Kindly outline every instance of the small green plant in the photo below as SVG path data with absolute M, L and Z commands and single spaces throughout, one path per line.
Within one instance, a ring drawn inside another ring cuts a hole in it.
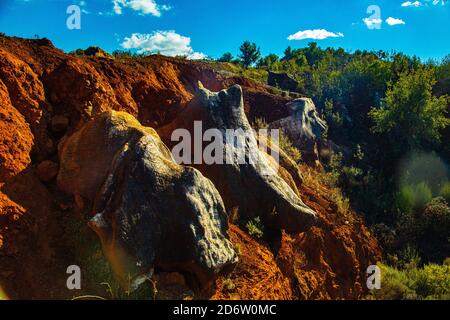
M 245 225 L 246 228 L 249 235 L 257 239 L 261 239 L 263 237 L 264 233 L 264 226 L 261 221 L 260 217 L 255 217 L 247 222 Z
M 301 161 L 302 157 L 300 150 L 294 146 L 292 142 L 288 136 L 280 130 L 279 139 L 279 148 L 285 152 L 295 163 L 299 163 Z
M 431 189 L 426 182 L 422 182 L 414 186 L 408 185 L 402 186 L 397 196 L 397 205 L 398 209 L 402 212 L 410 212 L 415 209 L 421 209 L 425 207 L 431 200 L 433 196 Z
M 403 268 L 408 269 L 416 268 L 420 265 L 421 258 L 417 249 L 409 245 L 406 248 L 399 252 L 398 259 L 398 265 Z
M 240 245 L 239 244 L 235 244 L 234 247 L 237 255 L 240 256 L 242 255 L 242 250 Z
M 261 129 L 267 129 L 268 127 L 268 125 L 265 119 L 261 117 L 257 117 L 252 124 L 253 128 L 257 131 Z
M 233 279 L 228 278 L 223 281 L 223 287 L 225 290 L 225 291 L 229 293 L 235 291 L 236 287 L 236 286 L 232 280 Z
M 449 204 L 450 202 L 450 183 L 449 181 L 445 183 L 444 183 L 441 188 L 439 192 L 439 195 L 443 197 Z

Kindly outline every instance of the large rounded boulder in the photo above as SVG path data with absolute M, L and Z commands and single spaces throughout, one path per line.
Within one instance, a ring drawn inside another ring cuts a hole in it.
M 101 239 L 104 251 L 120 281 L 133 289 L 150 277 L 155 270 L 182 273 L 194 288 L 202 289 L 208 287 L 218 274 L 228 270 L 238 260 L 227 234 L 228 225 L 227 216 L 221 197 L 212 182 L 195 169 L 178 165 L 173 160 L 170 152 L 153 129 L 141 126 L 138 121 L 127 113 L 110 111 L 104 114 L 86 124 L 78 131 L 64 141 L 60 147 L 60 169 L 57 179 L 58 186 L 89 207 L 93 216 L 89 224 Z

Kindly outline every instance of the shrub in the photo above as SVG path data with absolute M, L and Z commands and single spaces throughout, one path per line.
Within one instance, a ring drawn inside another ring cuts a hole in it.
M 450 208 L 446 201 L 441 197 L 439 197 L 434 199 L 428 204 L 423 212 L 419 217 L 417 224 L 419 225 L 419 231 L 417 237 L 422 256 L 428 260 L 435 262 L 440 262 L 447 257 L 450 250 Z
M 407 247 L 399 252 L 398 259 L 398 266 L 401 268 L 409 269 L 418 267 L 421 261 L 421 258 L 417 249 L 414 247 L 408 245 Z
M 253 128 L 257 131 L 261 129 L 265 129 L 269 126 L 268 125 L 264 118 L 258 117 L 257 117 L 252 124 Z
M 440 262 L 447 257 L 450 250 L 450 208 L 444 198 L 440 197 L 431 200 L 423 209 L 417 211 L 402 214 L 399 219 L 397 228 L 399 236 L 400 247 L 405 248 L 409 246 L 417 248 L 422 259 L 426 262 Z
M 372 290 L 369 295 L 369 298 L 381 300 L 407 300 L 416 299 L 417 295 L 415 291 L 411 288 L 411 280 L 409 278 L 407 273 L 388 266 L 380 264 L 379 266 L 381 270 L 381 289 L 377 290 Z
M 433 196 L 430 187 L 424 182 L 422 182 L 415 186 L 415 204 L 416 208 L 422 208 L 426 206 L 432 199 Z
M 415 285 L 415 289 L 419 297 L 421 297 L 424 299 L 450 299 L 450 266 L 444 265 L 428 264 L 422 269 L 416 269 L 411 272 L 416 279 Z
M 234 59 L 232 54 L 228 52 L 226 53 L 224 53 L 221 58 L 220 58 L 216 61 L 222 62 L 226 62 L 231 63 L 233 60 Z
M 233 280 L 228 278 L 223 281 L 223 288 L 224 288 L 226 292 L 233 292 L 236 288 L 236 287 L 233 281 L 231 281 Z
M 448 203 L 450 203 L 450 182 L 445 182 L 447 183 L 444 183 L 439 192 L 439 195 L 443 197 L 447 202 Z
M 240 75 L 246 78 L 248 78 L 264 84 L 267 83 L 268 73 L 266 70 L 250 68 L 246 69 L 243 69 L 240 73 Z
M 321 190 L 325 190 L 324 192 L 329 200 L 336 205 L 337 211 L 340 214 L 344 216 L 347 214 L 350 207 L 350 200 L 344 196 L 342 191 L 334 182 L 334 178 L 332 173 L 328 172 L 324 172 L 318 171 L 306 165 L 300 165 L 300 168 L 303 175 L 305 185 L 312 189 Z
M 371 231 L 382 247 L 384 249 L 388 251 L 390 251 L 394 248 L 396 241 L 396 236 L 397 238 L 395 231 L 387 225 L 383 223 L 379 223 L 372 226 L 371 227 Z M 394 266 L 396 266 L 395 263 Z
M 392 300 L 427 299 L 450 299 L 450 266 L 444 265 L 429 264 L 420 269 L 414 268 L 400 270 L 386 265 L 380 264 L 382 280 L 380 290 L 372 290 L 368 297 L 372 299 Z
M 301 161 L 302 158 L 300 150 L 294 146 L 292 142 L 289 137 L 280 130 L 279 139 L 279 148 L 285 152 L 293 161 L 297 163 Z
M 396 203 L 397 203 L 397 207 L 400 211 L 401 212 L 410 212 L 413 210 L 415 201 L 415 192 L 413 187 L 411 186 L 403 186 L 400 190 L 397 196 Z
M 414 186 L 408 185 L 402 186 L 397 196 L 397 207 L 401 213 L 405 213 L 413 211 L 415 209 L 422 209 L 432 200 L 433 196 L 432 192 L 430 188 L 427 183 L 422 182 Z
M 250 220 L 245 224 L 245 226 L 249 235 L 257 239 L 261 239 L 263 237 L 264 233 L 264 227 L 259 216 L 255 218 Z
M 386 96 L 383 100 L 382 108 L 372 108 L 368 115 L 374 120 L 373 132 L 391 134 L 391 137 L 395 137 L 399 149 L 394 151 L 400 152 L 406 149 L 411 149 L 431 143 L 439 142 L 441 137 L 441 130 L 447 127 L 450 123 L 450 119 L 445 116 L 448 100 L 448 96 L 443 96 L 437 97 L 432 94 L 433 87 L 436 83 L 434 70 L 424 67 L 412 72 L 401 73 L 397 82 L 389 84 L 386 92 Z

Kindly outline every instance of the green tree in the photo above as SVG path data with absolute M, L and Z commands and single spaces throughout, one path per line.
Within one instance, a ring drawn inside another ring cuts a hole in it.
M 227 52 L 228 53 L 224 53 L 221 58 L 218 59 L 219 62 L 228 62 L 228 63 L 232 62 L 234 58 L 233 59 L 233 55 L 231 53 Z
M 256 62 L 257 62 L 261 55 L 259 46 L 258 48 L 255 43 L 252 43 L 248 41 L 246 41 L 240 46 L 240 50 L 241 54 L 240 53 L 239 57 L 242 61 L 243 66 L 247 68 Z
M 285 50 L 284 53 L 284 57 L 282 58 L 283 62 L 284 60 L 288 60 L 292 58 L 293 58 L 294 54 L 294 52 L 291 47 L 292 46 L 288 46 Z
M 272 69 L 272 66 L 279 61 L 279 57 L 275 54 L 270 54 L 265 57 L 261 58 L 258 62 L 258 67 L 266 67 L 270 69 Z
M 389 84 L 387 92 L 381 108 L 372 108 L 369 114 L 374 122 L 372 130 L 377 133 L 389 133 L 399 146 L 405 143 L 410 149 L 420 147 L 429 142 L 433 143 L 440 141 L 440 131 L 450 124 L 450 119 L 445 116 L 448 100 L 447 96 L 435 97 L 432 93 L 433 86 L 436 83 L 433 70 L 425 68 L 419 68 L 419 70 L 400 74 L 399 80 L 393 84 Z

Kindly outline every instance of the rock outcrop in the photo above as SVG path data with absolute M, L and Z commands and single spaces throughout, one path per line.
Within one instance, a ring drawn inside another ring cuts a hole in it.
M 172 159 L 171 154 L 160 140 L 156 132 L 150 128 L 143 127 L 131 116 L 123 112 L 107 112 L 88 123 L 82 128 L 64 141 L 60 150 L 60 170 L 58 176 L 58 186 L 64 191 L 84 198 L 89 203 L 93 202 L 93 217 L 89 224 L 100 237 L 103 245 L 104 251 L 121 282 L 126 285 L 129 280 L 133 289 L 151 277 L 154 269 L 181 273 L 187 276 L 192 285 L 202 289 L 210 285 L 218 274 L 238 260 L 227 235 L 228 224 L 227 217 L 220 195 L 212 183 L 195 169 L 178 165 Z
M 249 123 L 245 114 L 241 87 L 237 85 L 219 92 L 210 92 L 199 83 L 198 98 L 185 109 L 180 117 L 166 127 L 160 130 L 167 140 L 171 140 L 174 130 L 184 128 L 190 132 L 203 135 L 209 128 L 217 131 L 219 142 L 223 147 L 217 151 L 219 159 L 213 163 L 207 164 L 204 159 L 196 165 L 202 173 L 213 181 L 225 202 L 225 206 L 229 212 L 244 220 L 249 220 L 259 216 L 268 229 L 281 230 L 294 234 L 308 230 L 315 223 L 315 213 L 303 203 L 296 192 L 294 184 L 289 185 L 279 174 L 279 167 L 267 153 L 263 152 L 258 144 L 257 137 Z M 201 132 L 197 132 L 195 124 L 202 124 Z M 236 138 L 230 139 L 230 133 L 236 134 Z M 197 162 L 189 157 L 188 161 Z M 167 141 L 173 145 L 174 141 Z
M 302 151 L 305 158 L 308 162 L 312 162 L 318 159 L 317 143 L 320 142 L 328 127 L 325 121 L 321 119 L 313 102 L 310 98 L 298 98 L 288 103 L 287 106 L 291 111 L 291 116 L 275 121 L 269 124 L 269 129 L 281 129 L 293 141 L 294 145 Z
M 299 83 L 289 75 L 286 73 L 278 73 L 270 71 L 269 71 L 267 84 L 271 86 L 273 86 L 283 90 L 292 91 L 297 91 L 299 86 Z

